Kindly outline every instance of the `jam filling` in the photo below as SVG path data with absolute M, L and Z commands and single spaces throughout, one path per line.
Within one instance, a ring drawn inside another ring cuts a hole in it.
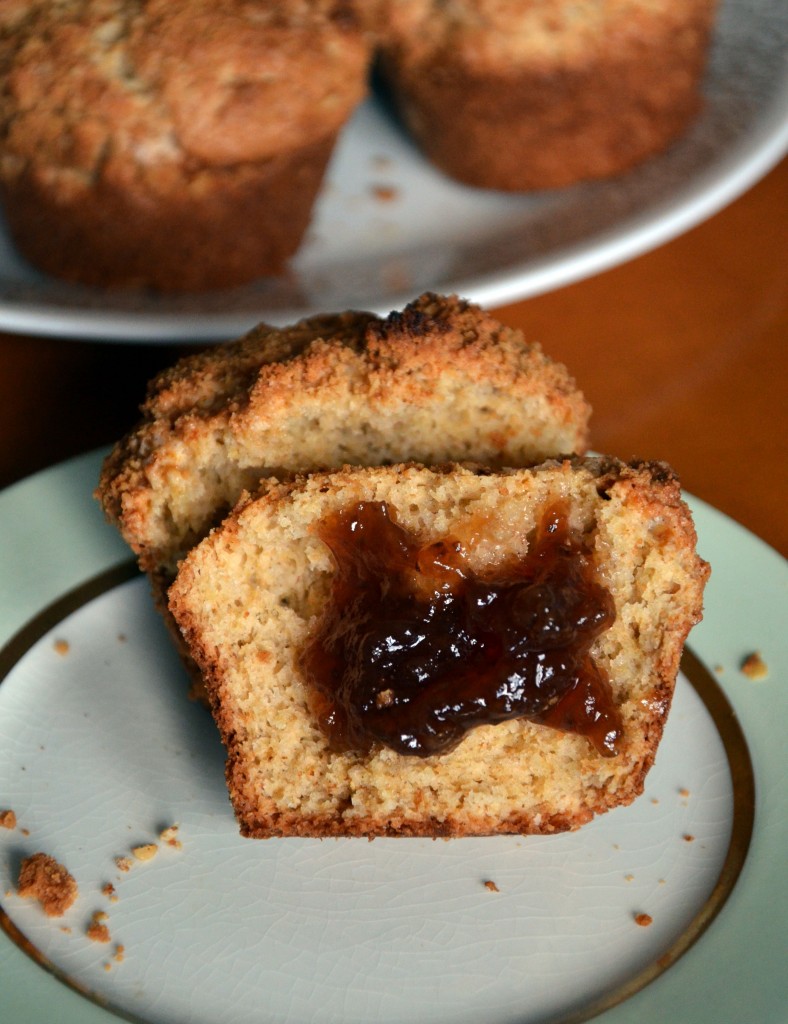
M 367 751 L 377 742 L 403 754 L 424 757 L 450 751 L 475 727 L 519 718 L 585 736 L 602 756 L 615 756 L 622 729 L 607 678 L 588 653 L 593 640 L 615 620 L 611 594 L 596 581 L 590 551 L 570 532 L 565 509 L 558 504 L 546 509 L 524 558 L 508 560 L 481 577 L 470 569 L 464 544 L 451 536 L 426 545 L 397 523 L 393 510 L 385 502 L 360 502 L 330 515 L 317 526 L 317 535 L 331 549 L 336 565 L 329 605 L 302 655 L 301 667 L 313 690 L 316 713 L 333 749 Z

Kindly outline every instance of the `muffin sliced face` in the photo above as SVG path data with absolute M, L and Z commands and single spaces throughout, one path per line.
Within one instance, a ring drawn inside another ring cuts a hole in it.
M 501 473 L 453 465 L 438 469 L 412 465 L 342 470 L 269 486 L 260 497 L 242 502 L 225 522 L 187 556 L 170 591 L 170 607 L 192 656 L 203 672 L 215 717 L 228 750 L 227 786 L 243 833 L 248 836 L 297 835 L 473 835 L 550 832 L 577 828 L 597 814 L 636 798 L 655 755 L 669 709 L 684 639 L 699 616 L 708 568 L 695 553 L 695 532 L 673 475 L 663 464 L 623 464 L 611 459 L 572 459 Z

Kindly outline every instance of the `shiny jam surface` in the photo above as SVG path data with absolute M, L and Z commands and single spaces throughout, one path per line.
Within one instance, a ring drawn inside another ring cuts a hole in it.
M 580 539 L 571 536 L 564 508 L 556 504 L 545 511 L 524 557 L 501 564 L 482 577 L 471 571 L 463 544 L 451 536 L 426 545 L 397 523 L 394 511 L 384 502 L 360 502 L 323 519 L 316 532 L 332 551 L 336 567 L 329 604 L 302 654 L 301 667 L 315 694 L 314 707 L 333 749 L 366 751 L 379 742 L 402 754 L 425 757 L 450 751 L 474 727 L 520 718 L 585 736 L 602 756 L 615 756 L 622 725 L 606 678 L 588 654 L 594 639 L 614 621 L 611 594 L 595 580 L 591 555 Z

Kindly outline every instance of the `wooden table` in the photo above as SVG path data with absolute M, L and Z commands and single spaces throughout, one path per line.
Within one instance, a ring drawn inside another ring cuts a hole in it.
M 628 264 L 554 292 L 502 308 L 497 315 L 540 342 L 547 353 L 567 364 L 593 405 L 592 442 L 596 449 L 621 456 L 667 459 L 677 470 L 686 489 L 733 517 L 782 552 L 788 553 L 788 482 L 786 478 L 788 416 L 788 159 L 731 206 L 684 236 Z M 0 487 L 81 451 L 114 441 L 134 422 L 147 379 L 186 351 L 183 346 L 109 344 L 70 340 L 0 335 Z

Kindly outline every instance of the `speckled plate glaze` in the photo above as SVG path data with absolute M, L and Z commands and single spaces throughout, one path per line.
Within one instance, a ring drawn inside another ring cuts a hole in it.
M 665 153 L 615 180 L 542 193 L 511 195 L 462 187 L 435 171 L 407 139 L 378 99 L 366 102 L 346 128 L 332 162 L 310 232 L 286 277 L 266 279 L 236 290 L 181 297 L 110 292 L 70 286 L 38 274 L 17 257 L 0 223 L 0 329 L 61 336 L 147 342 L 228 339 L 263 320 L 273 324 L 289 323 L 309 314 L 357 308 L 387 313 L 427 289 L 461 294 L 490 307 L 534 295 L 599 272 L 656 247 L 702 221 L 746 190 L 778 161 L 788 146 L 788 69 L 784 60 L 788 35 L 788 7 L 783 0 L 721 0 L 719 22 L 705 85 L 706 108 L 687 135 Z
M 18 1024 L 108 1024 L 119 1017 L 156 1024 L 302 1024 L 392 1024 L 406 1020 L 499 1024 L 660 1023 L 672 1015 L 697 1024 L 782 1023 L 788 992 L 782 958 L 786 834 L 784 736 L 787 655 L 783 621 L 788 571 L 774 551 L 702 502 L 693 501 L 701 552 L 713 565 L 704 621 L 693 632 L 666 732 L 643 797 L 570 835 L 429 842 L 420 840 L 241 840 L 224 789 L 222 749 L 206 712 L 185 699 L 186 678 L 126 550 L 91 499 L 102 453 L 92 453 L 24 481 L 0 495 L 0 809 L 14 809 L 18 827 L 0 830 L 0 979 L 3 1018 Z M 52 920 L 14 891 L 19 862 L 37 849 L 61 859 L 77 879 L 81 895 L 64 917 Z M 753 682 L 738 670 L 744 655 L 759 649 L 771 670 L 767 679 Z M 115 859 L 150 841 L 158 845 L 157 856 L 121 872 Z M 95 910 L 107 913 L 111 943 L 93 943 L 84 934 Z M 178 823 L 179 848 L 160 841 L 162 828 Z

